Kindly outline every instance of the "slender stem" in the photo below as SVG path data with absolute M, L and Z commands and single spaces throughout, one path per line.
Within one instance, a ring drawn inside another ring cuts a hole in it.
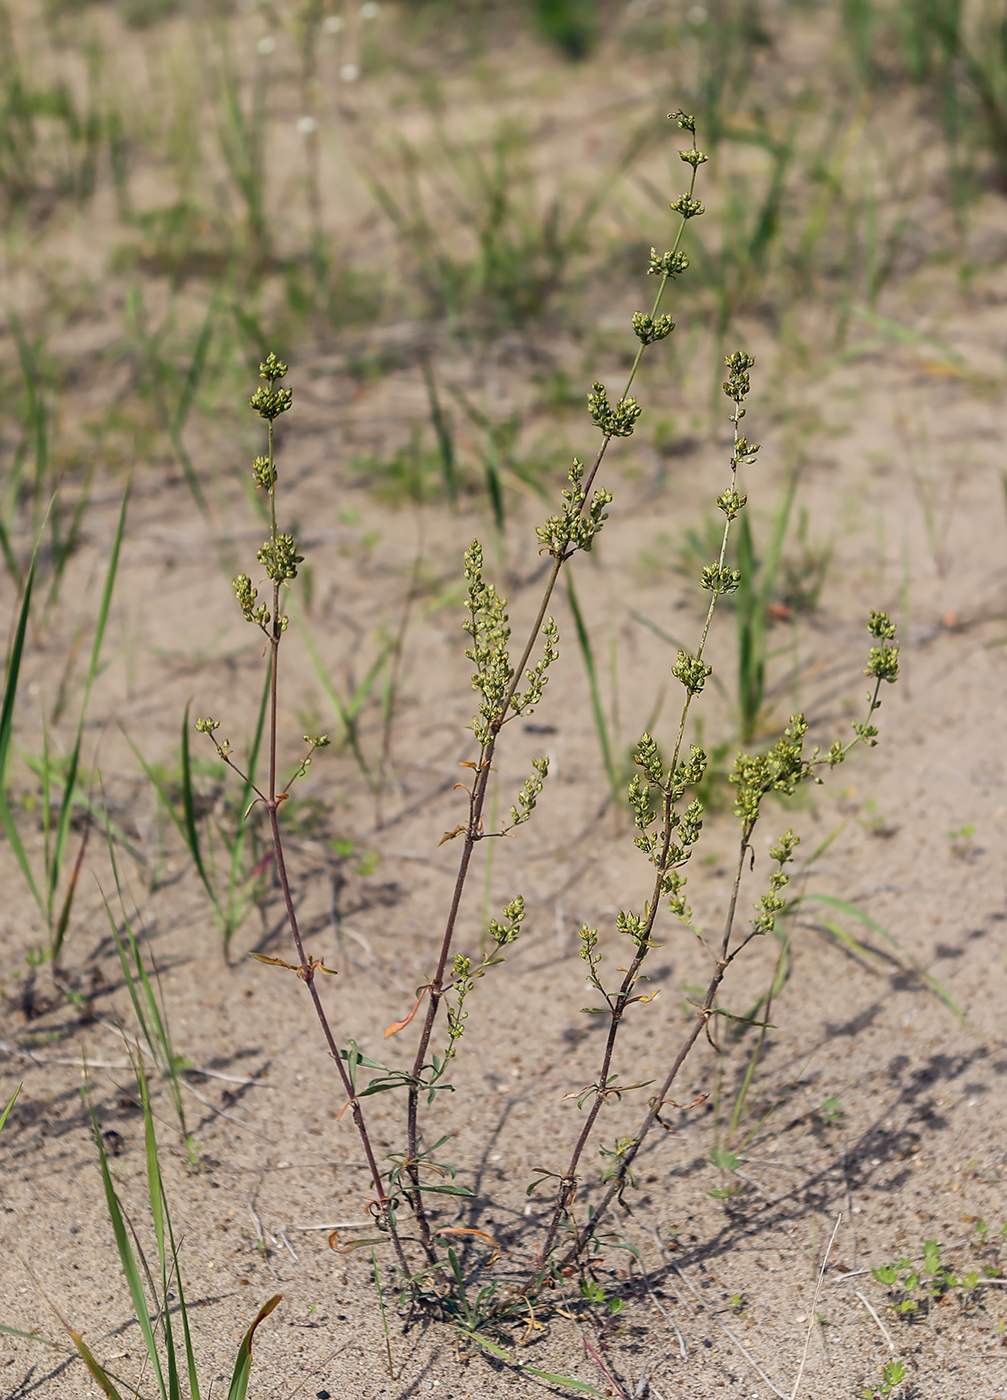
M 409 1197 L 425 1249 L 433 1259 L 433 1242 L 420 1190 L 419 1173 L 419 1133 L 418 1126 L 419 1084 L 440 1002 L 444 993 L 443 981 L 457 923 L 458 914 L 476 842 L 482 838 L 481 823 L 496 744 L 511 702 L 520 682 L 545 619 L 548 606 L 563 564 L 569 556 L 558 556 L 555 560 L 524 650 L 492 724 L 491 735 L 480 751 L 477 777 L 472 789 L 468 822 L 435 973 L 429 984 L 427 1007 L 412 1068 L 412 1084 L 408 1093 L 406 1171 L 412 1185 Z
M 576 1172 L 602 1107 L 609 1095 L 608 1082 L 618 1034 L 631 992 L 638 979 L 641 967 L 651 947 L 651 937 L 664 891 L 663 882 L 670 869 L 669 858 L 673 832 L 674 776 L 679 764 L 693 692 L 688 689 L 681 713 L 663 806 L 663 835 L 660 856 L 656 862 L 657 870 L 647 909 L 647 917 L 637 945 L 637 949 L 611 1006 L 611 1017 L 600 1069 L 596 1080 L 593 1102 L 575 1144 L 564 1176 L 560 1178 L 560 1185 L 550 1222 L 538 1256 L 541 1265 L 548 1257 L 577 1188 Z M 718 594 L 715 590 L 711 596 L 696 658 L 701 661 L 708 639 Z M 725 521 L 717 567 L 723 569 L 732 521 L 729 516 Z M 741 873 L 740 862 L 728 917 L 726 938 L 730 937 Z M 733 457 L 731 465 L 731 487 L 735 486 L 737 475 L 737 460 Z M 733 423 L 737 443 L 739 415 L 736 410 Z
M 555 557 L 534 623 L 497 714 L 490 723 L 490 736 L 481 746 L 476 778 L 470 795 L 469 818 L 435 973 L 428 985 L 427 1007 L 414 1059 L 407 1108 L 407 1147 L 404 1170 L 412 1186 L 408 1194 L 424 1247 L 432 1261 L 435 1257 L 432 1235 L 422 1199 L 419 1172 L 419 1132 L 418 1119 L 420 1084 L 431 1036 L 445 988 L 443 981 L 454 937 L 462 895 L 469 872 L 475 843 L 482 838 L 482 816 L 487 794 L 491 767 L 499 735 L 545 620 L 547 609 L 564 563 L 570 558 L 573 551 Z M 610 1063 L 618 1023 L 646 948 L 643 944 L 623 987 L 613 1018 L 604 1064 Z M 587 507 L 592 487 L 613 436 L 606 433 L 582 487 L 581 515 Z M 626 399 L 636 376 L 646 344 L 641 340 L 621 398 Z M 658 286 L 651 315 L 656 317 L 671 274 L 664 272 Z M 677 252 L 684 232 L 686 219 L 681 217 L 673 250 Z M 697 167 L 693 165 L 689 197 L 694 193 Z M 602 1101 L 599 1096 L 591 1112 L 595 1117 Z M 676 763 L 685 721 L 684 715 L 675 759 Z M 709 627 L 709 616 L 703 636 L 704 645 Z M 658 903 L 653 902 L 652 922 Z M 671 844 L 669 828 L 666 845 Z
M 587 1224 L 576 1233 L 573 1244 L 557 1263 L 548 1267 L 548 1255 L 563 1215 L 577 1185 L 570 1173 L 562 1180 L 560 1194 L 564 1209 L 555 1212 L 546 1241 L 538 1256 L 539 1269 L 535 1278 L 525 1289 L 526 1294 L 537 1292 L 549 1271 L 562 1270 L 576 1260 L 597 1230 L 613 1201 L 624 1189 L 632 1163 L 653 1127 L 683 1065 L 700 1034 L 708 1027 L 717 994 L 728 968 L 756 934 L 752 932 L 731 949 L 731 945 L 745 860 L 757 818 L 750 818 L 743 826 L 719 955 L 703 1002 L 640 1126 L 620 1159 L 617 1171 Z M 873 693 L 868 697 L 867 726 L 878 707 L 881 680 L 878 676 Z M 865 737 L 859 733 L 843 749 L 843 757 Z M 621 1011 L 624 1004 L 616 1000 L 616 1009 Z
M 702 1007 L 698 1009 L 692 1026 L 679 1049 L 644 1120 L 619 1164 L 619 1169 L 586 1226 L 578 1232 L 574 1243 L 557 1267 L 562 1268 L 577 1256 L 596 1230 L 602 1216 L 616 1196 L 624 1189 L 627 1172 L 646 1136 L 652 1128 L 685 1060 L 699 1036 L 708 1025 L 717 992 L 731 960 L 727 955 L 733 928 L 745 856 L 751 831 L 747 828 L 743 831 L 728 910 L 726 915 L 720 959 L 711 978 Z M 550 1229 L 539 1255 L 540 1264 L 546 1262 L 574 1186 L 568 1186 L 561 1211 L 558 1204 Z M 593 1107 L 600 1107 L 600 1095 Z M 581 1134 L 586 1144 L 587 1132 Z
M 270 768 L 269 797 L 267 801 L 277 874 L 282 891 L 292 937 L 299 962 L 298 975 L 307 986 L 321 1030 L 350 1104 L 354 1123 L 362 1144 L 376 1194 L 381 1221 L 387 1228 L 401 1266 L 408 1272 L 408 1265 L 399 1235 L 388 1219 L 387 1203 L 388 1199 L 366 1126 L 360 1104 L 338 1048 L 315 982 L 316 966 L 306 954 L 287 873 L 278 818 L 278 803 L 275 783 L 278 650 L 280 637 L 276 634 L 272 643 L 274 648 L 270 700 Z M 279 593 L 279 585 L 274 587 L 274 605 Z
M 284 627 L 280 612 L 281 586 L 274 578 L 272 592 L 272 616 L 268 639 L 272 649 L 272 658 L 269 693 L 269 742 L 268 785 L 265 803 L 269 816 L 277 876 L 283 895 L 289 926 L 299 964 L 298 975 L 307 987 L 323 1036 L 340 1078 L 364 1152 L 376 1195 L 379 1223 L 387 1229 L 401 1267 L 408 1274 L 409 1268 L 401 1240 L 389 1215 L 389 1201 L 354 1086 L 340 1053 L 316 985 L 317 966 L 305 951 L 285 862 L 278 812 L 283 795 L 277 795 L 277 757 L 279 652 Z M 269 487 L 271 543 L 276 548 L 277 528 L 274 481 Z M 268 461 L 273 466 L 273 422 L 269 420 Z

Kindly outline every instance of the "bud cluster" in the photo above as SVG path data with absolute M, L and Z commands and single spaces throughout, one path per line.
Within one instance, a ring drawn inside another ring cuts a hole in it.
M 577 550 L 589 552 L 607 517 L 606 508 L 613 496 L 605 489 L 597 490 L 585 511 L 586 494 L 580 483 L 583 476 L 583 463 L 575 458 L 569 473 L 570 489 L 564 488 L 561 493 L 564 503 L 562 514 L 553 515 L 535 529 L 542 548 L 557 558 L 565 558 Z
M 635 312 L 632 318 L 632 327 L 639 340 L 645 346 L 659 342 L 668 336 L 674 329 L 674 323 L 671 316 L 666 314 L 654 317 L 642 312 Z
M 690 695 L 700 694 L 704 687 L 705 681 L 712 673 L 712 667 L 708 665 L 698 656 L 690 655 L 680 649 L 678 653 L 678 659 L 671 673 L 681 682 Z
M 689 267 L 689 259 L 685 253 L 678 251 L 670 251 L 659 255 L 653 246 L 650 251 L 649 265 L 647 269 L 648 275 L 660 275 L 666 277 L 675 277 L 682 274 Z
M 717 596 L 724 596 L 734 593 L 740 585 L 741 579 L 741 572 L 723 565 L 718 562 L 704 567 L 701 576 L 701 587 Z
M 627 437 L 632 434 L 642 411 L 635 397 L 621 398 L 614 406 L 609 403 L 605 386 L 596 380 L 587 398 L 589 411 L 596 426 L 608 437 Z

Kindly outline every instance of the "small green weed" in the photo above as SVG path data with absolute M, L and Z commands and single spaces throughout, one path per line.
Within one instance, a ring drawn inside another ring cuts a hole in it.
M 907 1376 L 907 1369 L 904 1362 L 898 1359 L 893 1359 L 885 1363 L 880 1381 L 874 1385 L 869 1385 L 860 1392 L 859 1400 L 873 1400 L 877 1396 L 888 1396 L 898 1389 Z
M 621 1298 L 609 1294 L 603 1285 L 589 1276 L 584 1276 L 580 1281 L 579 1287 L 581 1295 L 590 1306 L 603 1309 L 610 1315 L 615 1315 L 623 1310 L 624 1304 Z
M 972 1270 L 958 1277 L 941 1260 L 942 1245 L 934 1239 L 924 1242 L 922 1263 L 916 1266 L 908 1256 L 871 1270 L 873 1278 L 889 1287 L 890 1308 L 896 1315 L 910 1318 L 918 1312 L 927 1310 L 932 1303 L 955 1291 L 961 1299 L 974 1291 L 979 1281 L 979 1272 Z
M 840 1120 L 843 1116 L 843 1110 L 839 1098 L 835 1096 L 830 1096 L 823 1101 L 818 1111 L 818 1115 L 824 1123 L 831 1124 Z
M 974 839 L 977 830 L 976 825 L 971 823 L 948 832 L 947 836 L 950 843 L 951 854 L 958 860 L 969 860 L 977 853 L 978 847 Z

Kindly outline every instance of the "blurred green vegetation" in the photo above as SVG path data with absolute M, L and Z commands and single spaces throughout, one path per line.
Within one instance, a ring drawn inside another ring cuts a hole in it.
M 788 363 L 812 372 L 863 334 L 863 319 L 930 269 L 951 265 L 970 286 L 1004 251 L 974 235 L 1007 188 L 1007 14 L 995 0 L 710 0 L 705 6 L 677 0 L 541 0 L 340 4 L 333 0 L 187 5 L 174 0 L 48 0 L 44 6 L 8 0 L 0 9 L 0 200 L 8 335 L 0 338 L 0 384 L 20 405 L 20 438 L 2 441 L 1 544 L 9 572 L 24 573 L 14 539 L 26 539 L 56 476 L 65 487 L 53 519 L 55 571 L 60 574 L 81 533 L 72 502 L 88 503 L 91 448 L 124 465 L 137 453 L 183 475 L 207 519 L 221 497 L 220 463 L 199 486 L 188 442 L 199 424 L 235 425 L 236 385 L 269 343 L 299 354 L 341 354 L 343 372 L 377 384 L 386 373 L 424 371 L 428 412 L 363 454 L 379 495 L 452 503 L 475 482 L 498 527 L 506 520 L 508 493 L 539 489 L 541 420 L 583 400 L 588 359 L 618 353 L 603 327 L 668 227 L 682 172 L 667 112 L 678 105 L 696 113 L 705 146 L 718 155 L 705 196 L 713 217 L 689 227 L 690 271 L 677 290 L 682 317 L 709 337 L 712 360 L 741 324 L 765 324 Z M 454 354 L 478 363 L 500 353 L 542 386 L 537 402 L 499 404 L 441 369 Z M 62 395 L 104 377 L 117 385 L 70 435 L 63 430 Z M 100 321 L 99 347 L 81 361 L 67 327 Z M 431 328 L 396 340 L 401 325 Z M 455 398 L 462 389 L 484 425 Z

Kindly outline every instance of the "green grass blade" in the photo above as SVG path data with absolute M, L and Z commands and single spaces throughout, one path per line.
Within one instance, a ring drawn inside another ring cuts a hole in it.
M 449 420 L 443 410 L 437 392 L 432 367 L 428 358 L 424 357 L 422 361 L 422 369 L 427 392 L 431 422 L 437 439 L 442 475 L 447 496 L 452 508 L 457 504 L 457 483 L 455 469 L 454 443 Z
M 731 1112 L 727 1133 L 728 1143 L 732 1140 L 745 1115 L 747 1100 L 758 1065 L 768 1027 L 764 1022 L 759 1028 L 755 1045 L 752 1051 Z M 790 934 L 785 932 L 781 940 L 781 946 L 769 991 L 748 1012 L 744 1019 L 751 1023 L 764 1005 L 767 1009 L 767 1020 L 773 1002 L 782 990 L 789 976 L 790 954 Z
M 223 927 L 223 914 L 217 894 L 207 875 L 203 861 L 198 836 L 194 846 L 189 825 L 184 815 L 180 816 L 175 809 L 166 785 L 152 766 L 144 759 L 129 734 L 122 730 L 145 774 L 155 789 L 168 815 L 178 831 L 192 858 L 211 904 L 219 927 Z M 188 724 L 189 706 L 187 706 L 183 723 L 183 751 L 188 755 Z
M 765 621 L 756 574 L 755 552 L 748 515 L 743 514 L 737 528 L 737 564 L 742 580 L 736 596 L 738 625 L 738 701 L 740 738 L 745 744 L 754 738 L 762 708 L 765 676 L 764 665 L 764 637 Z
M 0 710 L 0 788 L 2 788 L 6 775 L 6 768 L 13 726 L 13 717 L 17 688 L 24 649 L 35 571 L 36 560 L 33 556 L 26 578 L 15 633 L 6 664 L 3 701 Z
M 597 1397 L 603 1400 L 606 1393 L 587 1383 L 556 1373 L 547 1372 L 524 1365 L 496 1343 L 481 1333 L 464 1331 L 463 1335 L 474 1342 L 485 1351 L 513 1366 L 520 1371 L 557 1385 L 563 1386 L 579 1393 Z
M 206 869 L 203 857 L 196 814 L 195 797 L 192 776 L 189 721 L 191 702 L 185 708 L 181 733 L 181 769 L 184 831 L 187 844 L 201 879 L 215 907 L 219 911 L 219 901 Z
M 41 818 L 43 833 L 43 863 L 47 882 L 52 863 L 52 784 L 51 749 L 48 725 L 43 711 L 42 720 L 42 730 L 43 744 L 42 759 L 39 771 L 42 789 Z M 47 911 L 49 893 L 47 888 Z
M 892 946 L 902 960 L 908 963 L 947 1007 L 963 1026 L 968 1026 L 967 1017 L 957 1005 L 946 988 L 926 970 L 924 966 L 872 917 L 855 905 L 831 895 L 814 893 L 802 895 L 802 902 L 815 901 L 857 920 Z M 829 929 L 841 938 L 841 933 L 835 928 Z M 859 949 L 866 953 L 870 951 L 857 944 Z M 857 942 L 846 935 L 848 942 Z
M 77 734 L 67 770 L 51 855 L 47 862 L 46 899 L 50 928 L 50 952 L 54 963 L 59 957 L 66 931 L 65 926 L 58 937 L 52 917 L 70 825 L 86 716 L 92 690 L 97 673 L 114 590 L 132 483 L 128 482 L 124 493 L 116 530 L 111 548 L 104 586 L 98 612 L 95 633 L 78 722 Z
M 162 1400 L 169 1400 L 165 1385 L 162 1367 L 154 1332 L 154 1321 L 150 1312 L 130 1237 L 114 1187 L 96 1113 L 92 1105 L 89 1110 L 99 1155 L 99 1162 L 106 1203 L 122 1271 L 130 1293 L 136 1319 L 157 1380 Z M 92 1373 L 101 1385 L 99 1377 L 92 1369 Z
M 736 595 L 738 624 L 738 692 L 739 726 L 742 742 L 749 742 L 756 737 L 765 702 L 767 649 L 766 640 L 768 612 L 780 573 L 783 549 L 800 473 L 799 466 L 791 470 L 774 512 L 769 542 L 764 558 L 757 559 L 749 518 L 743 514 L 737 526 L 737 566 L 743 579 Z
M 214 297 L 210 304 L 194 349 L 193 354 L 173 420 L 173 431 L 179 435 L 187 419 L 204 370 L 218 312 L 218 302 Z
M 47 617 L 58 598 L 63 576 L 67 563 L 76 550 L 86 510 L 89 503 L 96 469 L 96 465 L 92 463 L 88 471 L 70 522 L 66 537 L 60 544 L 58 551 L 54 548 L 52 575 L 43 614 Z
M 14 636 L 6 663 L 3 701 L 0 707 L 0 820 L 30 891 L 44 917 L 46 910 L 46 904 L 37 885 L 22 842 L 7 801 L 5 789 L 6 770 L 13 728 L 13 717 L 20 671 L 22 662 L 36 566 L 36 556 L 34 552 L 26 577 Z
M 13 1095 L 0 1115 L 0 1131 L 2 1131 L 8 1117 L 15 1104 L 24 1084 L 19 1084 Z
M 395 646 L 394 638 L 386 642 L 347 704 L 333 686 L 309 628 L 299 608 L 292 604 L 290 611 L 301 635 L 319 681 L 343 729 L 345 742 L 349 745 L 371 793 L 376 792 L 376 781 L 360 745 L 357 720 L 377 681 L 380 674 Z
M 68 928 L 74 900 L 78 888 L 80 875 L 91 829 L 90 820 L 85 826 L 75 862 L 65 891 L 60 913 L 53 931 L 52 943 L 55 950 L 61 949 Z
M 820 921 L 821 925 L 851 952 L 860 957 L 869 965 L 884 963 L 882 956 L 876 953 L 849 934 L 833 921 L 822 917 Z
M 4 794 L 0 791 L 0 821 L 28 887 L 43 917 L 46 915 L 46 903 L 37 885 L 20 836 Z
M 491 433 L 487 439 L 487 447 L 485 453 L 481 454 L 486 475 L 487 489 L 490 499 L 494 517 L 494 525 L 501 535 L 505 529 L 505 515 L 499 469 L 498 448 L 495 436 Z
M 23 583 L 22 573 L 13 550 L 9 533 L 6 523 L 0 518 L 0 550 L 9 573 L 16 587 L 20 589 Z
M 0 1322 L 0 1333 L 20 1339 L 38 1343 L 56 1350 L 66 1350 L 57 1344 L 32 1332 L 16 1328 Z
M 486 434 L 486 449 L 480 453 L 486 476 L 487 490 L 491 504 L 496 528 L 502 534 L 505 528 L 505 517 L 499 468 L 499 446 L 496 429 L 491 419 L 484 413 L 456 386 L 452 386 L 451 391 L 471 421 Z
M 278 1305 L 282 1300 L 283 1294 L 277 1294 L 268 1300 L 260 1309 L 241 1342 L 235 1362 L 230 1383 L 227 1400 L 245 1400 L 252 1358 L 252 1344 L 255 1331 L 261 1323 Z
M 86 1367 L 100 1388 L 110 1400 L 124 1400 L 104 1369 L 97 1361 L 80 1335 L 71 1329 L 67 1329 L 71 1338 Z
M 179 1309 L 182 1322 L 183 1334 L 190 1393 L 189 1400 L 200 1400 L 200 1391 L 186 1300 L 179 1265 L 177 1247 L 171 1224 L 170 1215 L 166 1215 L 170 1248 L 174 1267 Z
M 178 1260 L 173 1248 L 169 1254 L 166 1226 L 169 1222 L 167 1206 L 164 1195 L 153 1116 L 151 1110 L 148 1083 L 139 1051 L 134 1055 L 130 1053 L 141 1094 L 143 1112 L 148 1195 L 155 1235 L 161 1281 L 161 1319 L 164 1330 L 164 1342 L 168 1373 L 168 1388 L 169 1400 L 182 1400 L 172 1327 L 169 1288 L 171 1277 L 178 1275 Z
M 601 1391 L 587 1383 L 556 1373 L 549 1372 L 526 1366 L 521 1366 L 522 1371 L 545 1381 L 571 1389 L 576 1392 L 596 1397 L 603 1397 L 609 1393 Z
M 799 869 L 803 873 L 808 870 L 833 843 L 848 825 L 848 821 L 844 820 L 826 836 L 810 855 L 801 861 Z
M 106 827 L 108 850 L 120 908 L 135 970 L 135 977 L 128 963 L 120 935 L 107 899 L 102 895 L 126 984 L 141 1029 L 155 1063 L 168 1084 L 181 1127 L 183 1141 L 186 1135 L 185 1117 L 179 1078 L 179 1061 L 175 1053 L 166 1016 L 150 982 L 126 908 L 111 831 Z M 143 995 L 143 1004 L 137 989 L 137 980 Z
M 613 798 L 618 800 L 620 784 L 613 758 L 609 733 L 599 686 L 595 659 L 588 632 L 579 604 L 574 586 L 572 574 L 568 572 L 566 576 L 567 593 L 589 685 L 593 712 L 604 764 Z

